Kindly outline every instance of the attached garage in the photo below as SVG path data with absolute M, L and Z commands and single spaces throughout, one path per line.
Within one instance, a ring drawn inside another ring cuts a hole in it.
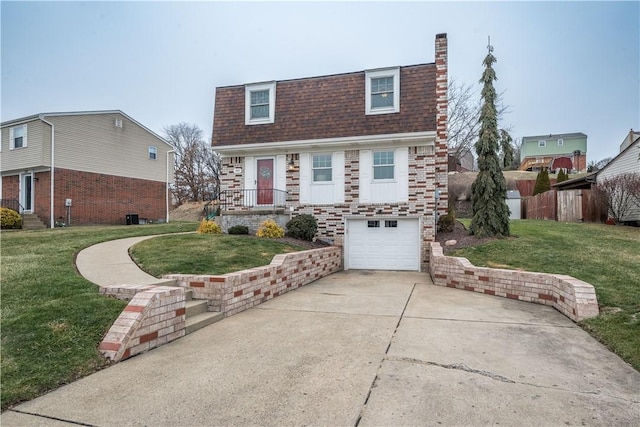
M 364 219 L 346 219 L 345 257 L 345 269 L 401 270 L 420 271 L 420 226 L 418 218 L 385 218 L 376 217 Z

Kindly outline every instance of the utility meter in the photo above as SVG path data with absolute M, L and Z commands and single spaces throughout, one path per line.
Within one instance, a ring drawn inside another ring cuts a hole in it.
M 68 207 L 72 206 L 72 199 L 69 198 L 65 200 L 65 206 Z

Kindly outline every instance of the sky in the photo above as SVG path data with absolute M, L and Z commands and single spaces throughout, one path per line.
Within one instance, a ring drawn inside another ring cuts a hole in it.
M 498 125 L 510 128 L 513 137 L 582 132 L 588 136 L 588 161 L 615 156 L 630 128 L 640 131 L 640 1 L 606 2 L 460 2 L 411 1 L 407 2 L 358 1 L 342 2 L 263 2 L 231 1 L 172 2 L 156 1 L 132 2 L 0 2 L 0 31 L 1 43 L 0 120 L 5 121 L 42 112 L 120 110 L 162 136 L 164 127 L 181 122 L 195 123 L 210 140 L 216 87 L 361 71 L 368 69 L 434 62 L 434 40 L 437 33 L 448 33 L 449 78 L 478 87 L 484 60 L 489 36 L 497 59 L 495 87 L 511 110 Z

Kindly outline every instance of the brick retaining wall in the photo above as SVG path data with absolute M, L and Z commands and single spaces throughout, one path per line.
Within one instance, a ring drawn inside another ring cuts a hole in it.
M 192 289 L 194 298 L 199 299 L 207 299 L 209 303 L 209 311 L 215 311 L 222 312 L 227 317 L 248 309 L 290 291 L 310 283 L 318 279 L 342 269 L 342 247 L 328 247 L 326 248 L 276 255 L 270 265 L 223 275 L 196 275 L 176 274 L 163 276 L 163 278 L 176 280 L 178 286 Z
M 106 288 L 102 288 L 100 292 L 124 298 L 130 297 L 129 292 L 141 291 L 133 295 L 129 303 L 111 327 L 98 348 L 102 354 L 113 361 L 119 361 L 140 353 L 167 343 L 185 335 L 186 302 L 184 289 L 175 287 L 163 286 L 128 287 L 125 285 L 120 293 L 117 286 Z M 102 292 L 102 289 L 111 290 Z
M 598 304 L 594 288 L 590 284 L 566 275 L 551 274 L 480 267 L 476 267 L 465 258 L 444 256 L 443 251 L 439 243 L 431 243 L 430 260 L 430 273 L 434 284 L 529 302 L 552 306 L 566 316 L 576 322 L 599 315 Z

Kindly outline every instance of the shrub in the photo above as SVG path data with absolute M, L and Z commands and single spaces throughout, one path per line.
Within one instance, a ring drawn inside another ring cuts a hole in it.
M 257 232 L 256 236 L 263 238 L 280 238 L 284 237 L 285 233 L 284 229 L 277 224 L 274 220 L 264 220 L 260 225 Z
M 455 219 L 455 214 L 453 209 L 449 209 L 448 213 L 442 216 L 438 219 L 437 226 L 437 231 L 446 233 L 454 231 Z
M 538 174 L 536 179 L 535 188 L 534 186 L 533 196 L 543 193 L 551 189 L 550 184 L 548 169 L 544 167 Z
M 249 230 L 247 226 L 240 225 L 237 225 L 230 227 L 228 231 L 228 234 L 235 235 L 247 235 L 249 234 Z
M 197 231 L 198 234 L 220 234 L 222 231 L 221 227 L 214 221 L 213 220 L 209 220 L 203 219 L 200 223 L 200 224 Z
M 21 228 L 22 226 L 22 218 L 15 210 L 6 208 L 0 208 L 0 221 L 2 229 L 6 229 Z
M 311 215 L 307 214 L 303 214 L 295 217 L 286 224 L 287 232 L 287 236 L 288 236 L 303 240 L 312 241 L 315 236 L 318 227 L 316 219 Z

